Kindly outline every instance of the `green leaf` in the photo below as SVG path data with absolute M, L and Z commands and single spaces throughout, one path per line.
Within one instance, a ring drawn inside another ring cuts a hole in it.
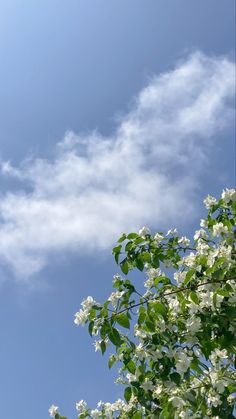
M 138 324 L 141 325 L 144 321 L 146 317 L 146 311 L 144 307 L 140 307 L 139 311 Z
M 126 366 L 130 373 L 134 374 L 136 370 L 136 363 L 135 365 L 134 361 L 131 360 L 131 362 L 130 360 Z
M 169 419 L 170 417 L 170 413 L 168 408 L 164 408 L 160 414 L 159 419 Z
M 117 360 L 116 356 L 115 355 L 111 355 L 108 362 L 109 369 L 111 369 L 114 364 Z
M 115 318 L 118 324 L 125 328 L 129 329 L 130 327 L 130 323 L 127 313 L 120 313 L 122 314 L 118 314 Z
M 190 280 L 195 272 L 195 271 L 194 269 L 190 269 L 187 273 L 185 278 L 184 280 L 184 284 L 187 285 L 190 281 Z
M 136 264 L 137 268 L 141 271 L 143 271 L 144 267 L 144 263 L 142 259 L 141 255 L 139 255 L 136 260 Z
M 151 256 L 149 252 L 143 252 L 141 255 L 142 261 L 145 262 L 146 262 L 150 263 L 151 261 Z
M 127 403 L 128 403 L 131 397 L 132 393 L 132 391 L 130 387 L 126 387 L 124 391 L 124 397 Z
M 164 304 L 160 302 L 152 302 L 151 305 L 154 309 L 156 313 L 161 314 L 163 317 L 166 316 L 167 310 Z
M 189 295 L 191 299 L 194 303 L 198 305 L 199 303 L 199 299 L 197 293 L 193 291 L 191 291 Z
M 135 412 L 133 416 L 132 415 L 132 419 L 142 419 L 142 415 L 141 412 Z
M 129 266 L 127 260 L 128 259 L 124 259 L 121 263 L 120 266 L 122 271 L 126 276 L 129 271 Z
M 117 242 L 119 243 L 123 242 L 126 238 L 126 234 L 124 233 L 123 233 L 120 238 L 119 238 Z
M 90 335 L 91 337 L 92 335 L 94 323 L 94 321 L 91 321 L 89 324 L 88 330 Z
M 117 329 L 113 328 L 111 328 L 108 332 L 108 336 L 111 342 L 116 346 L 120 346 L 122 342 L 120 335 Z
M 145 324 L 148 330 L 152 332 L 155 332 L 156 331 L 155 324 L 154 322 L 150 321 L 150 319 L 147 319 L 145 322 Z
M 104 339 L 103 341 L 102 339 L 101 343 L 100 347 L 101 345 L 101 350 L 102 354 L 104 354 L 106 350 L 106 345 Z
M 131 241 L 130 241 L 126 244 L 125 249 L 125 251 L 128 252 L 132 250 L 134 246 L 133 242 Z
M 123 245 L 119 245 L 115 247 L 114 247 L 112 251 L 113 256 L 114 255 L 116 263 L 120 262 L 119 261 L 119 258 L 122 246 Z
M 134 239 L 140 236 L 136 233 L 130 233 L 130 235 L 129 233 L 127 237 L 129 240 Z
M 120 253 L 122 246 L 123 245 L 119 245 L 115 247 L 114 247 L 112 251 L 113 254 L 118 253 Z
M 181 378 L 181 377 L 178 373 L 174 372 L 175 373 L 170 374 L 170 377 L 172 381 L 178 385 L 180 384 Z

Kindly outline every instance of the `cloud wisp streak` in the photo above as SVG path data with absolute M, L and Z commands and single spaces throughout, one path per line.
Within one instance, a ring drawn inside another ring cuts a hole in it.
M 214 145 L 213 137 L 233 122 L 234 64 L 224 57 L 208 57 L 198 51 L 180 63 L 171 71 L 152 78 L 147 87 L 142 90 L 135 100 L 128 114 L 121 117 L 116 130 L 110 137 L 104 137 L 96 132 L 86 135 L 78 135 L 72 132 L 67 132 L 62 142 L 57 145 L 54 160 L 34 158 L 22 163 L 19 167 L 12 167 L 9 162 L 2 162 L 2 176 L 18 178 L 22 186 L 17 192 L 10 190 L 1 195 L 0 212 L 0 260 L 11 267 L 18 278 L 26 278 L 43 268 L 49 261 L 50 256 L 56 252 L 78 251 L 84 252 L 95 248 L 100 249 L 110 248 L 122 231 L 136 230 L 144 224 L 164 227 L 179 221 L 183 213 L 185 221 L 194 215 L 194 197 L 199 186 L 200 174 L 207 162 L 211 149 Z

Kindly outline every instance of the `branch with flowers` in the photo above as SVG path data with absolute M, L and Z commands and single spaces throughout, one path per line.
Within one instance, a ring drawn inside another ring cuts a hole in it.
M 99 402 L 95 409 L 90 409 L 84 400 L 75 403 L 79 418 L 130 418 L 134 419 L 151 418 L 170 419 L 185 418 L 234 418 L 236 394 L 236 254 L 235 244 L 236 230 L 236 190 L 225 188 L 219 200 L 211 196 L 207 197 L 204 202 L 208 212 L 206 218 L 200 222 L 200 229 L 196 231 L 192 243 L 186 236 L 180 237 L 176 229 L 169 230 L 166 235 L 158 231 L 154 236 L 146 226 L 137 233 L 122 234 L 112 252 L 122 271 L 122 275 L 115 275 L 113 281 L 114 290 L 104 304 L 100 304 L 90 296 L 81 303 L 81 308 L 75 315 L 75 325 L 88 325 L 88 330 L 94 341 L 95 351 L 101 351 L 103 355 L 109 346 L 113 345 L 115 352 L 109 355 L 109 369 L 115 364 L 119 365 L 117 383 L 124 385 L 124 400 L 119 399 L 112 403 Z M 131 273 L 135 269 L 145 272 L 145 281 L 141 286 Z M 57 406 L 52 405 L 49 410 L 50 415 L 56 419 L 67 419 L 60 414 Z

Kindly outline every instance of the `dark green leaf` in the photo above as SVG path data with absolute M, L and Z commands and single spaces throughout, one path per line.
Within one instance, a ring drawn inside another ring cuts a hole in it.
M 124 259 L 121 263 L 120 265 L 122 272 L 126 275 L 129 271 L 129 266 L 127 260 L 128 259 Z
M 91 321 L 89 324 L 88 330 L 90 335 L 91 337 L 92 335 L 94 323 L 94 321 Z
M 141 256 L 139 255 L 136 260 L 136 264 L 137 268 L 141 271 L 143 271 L 144 267 L 144 263 Z
M 128 403 L 131 397 L 132 393 L 132 391 L 130 387 L 126 387 L 124 391 L 124 397 L 127 403 Z
M 130 373 L 131 372 L 133 374 L 135 373 L 136 369 L 136 363 L 135 365 L 134 361 L 131 360 L 131 362 L 130 360 L 126 366 Z
M 104 354 L 106 350 L 106 345 L 104 340 L 102 340 L 101 343 L 101 350 L 102 354 Z
M 172 381 L 173 381 L 178 385 L 180 384 L 181 378 L 181 377 L 178 373 L 174 372 L 175 373 L 170 374 L 170 377 Z
M 125 328 L 129 329 L 130 327 L 130 323 L 127 313 L 120 313 L 122 314 L 118 314 L 115 318 L 118 324 Z
M 120 335 L 117 329 L 113 328 L 111 328 L 108 332 L 108 336 L 111 342 L 116 346 L 120 346 L 122 342 Z
M 146 320 L 145 323 L 146 326 L 149 331 L 154 332 L 155 332 L 156 328 L 155 329 L 155 324 L 151 321 L 150 320 Z

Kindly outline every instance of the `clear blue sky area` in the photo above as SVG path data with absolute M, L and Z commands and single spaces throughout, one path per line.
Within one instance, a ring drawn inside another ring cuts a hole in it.
M 75 402 L 84 398 L 93 407 L 99 400 L 112 401 L 122 396 L 122 388 L 114 384 L 115 371 L 108 371 L 106 358 L 95 352 L 86 330 L 74 326 L 73 317 L 84 297 L 91 294 L 98 300 L 103 301 L 111 290 L 112 277 L 118 270 L 111 256 L 111 248 L 123 230 L 137 229 L 148 223 L 154 231 L 177 225 L 182 234 L 191 236 L 205 212 L 201 202 L 207 194 L 219 195 L 223 187 L 235 187 L 235 123 L 232 111 L 234 106 L 235 0 L 78 0 L 56 1 L 2 0 L 0 6 L 0 154 L 1 164 L 0 183 L 0 329 L 1 333 L 0 358 L 0 419 L 47 419 L 49 406 L 54 403 L 71 419 L 76 417 Z

